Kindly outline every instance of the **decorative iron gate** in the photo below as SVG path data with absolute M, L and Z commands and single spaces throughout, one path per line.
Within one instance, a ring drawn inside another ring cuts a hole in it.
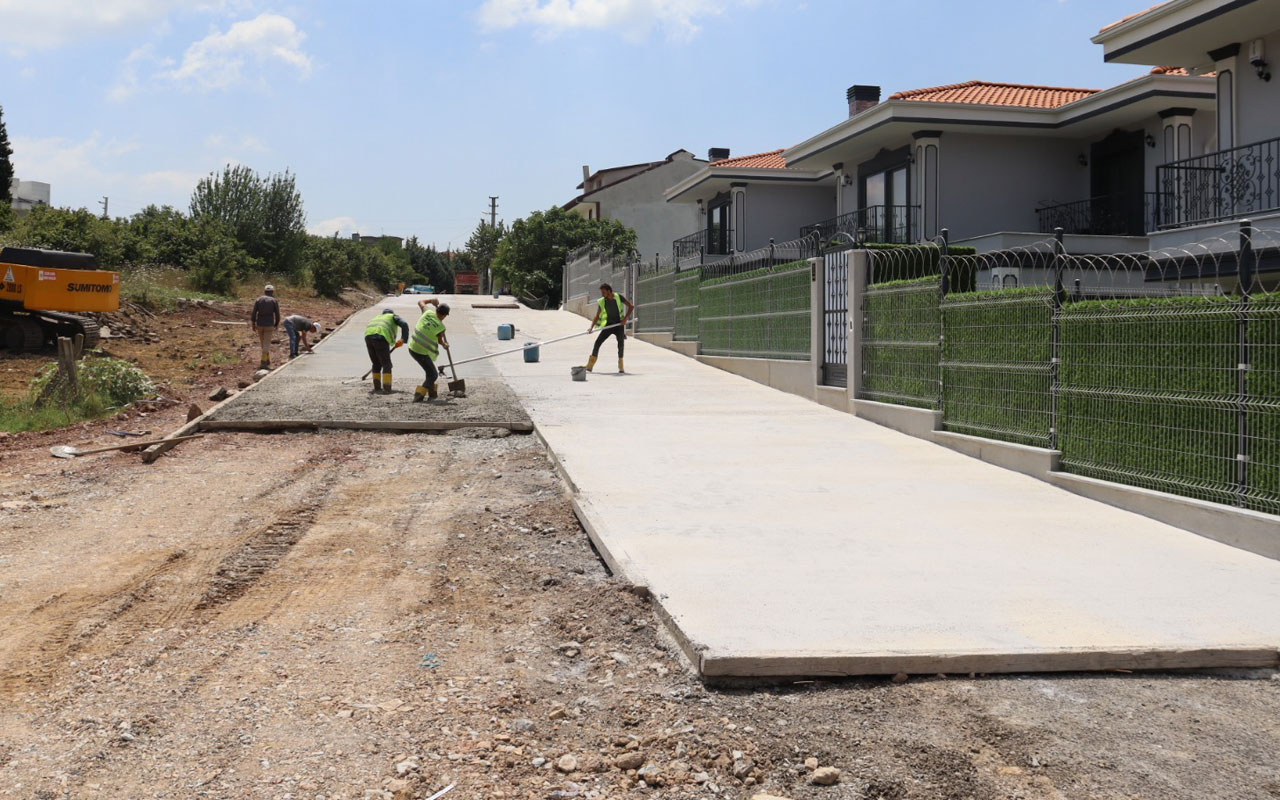
M 848 301 L 849 249 L 824 254 L 823 312 L 823 362 L 822 369 L 823 383 L 828 386 L 845 387 L 847 383 Z

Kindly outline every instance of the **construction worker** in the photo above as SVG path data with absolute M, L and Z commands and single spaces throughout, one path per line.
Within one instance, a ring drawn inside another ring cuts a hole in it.
M 308 341 L 308 336 L 313 333 L 317 335 L 322 331 L 319 323 L 314 323 L 308 318 L 297 313 L 284 318 L 282 326 L 288 336 L 290 351 L 289 358 L 293 359 L 298 355 L 300 347 L 307 352 L 312 352 L 312 348 Z
M 252 330 L 258 335 L 260 343 L 260 369 L 270 369 L 270 356 L 269 349 L 272 332 L 279 326 L 281 314 L 278 301 L 274 296 L 274 286 L 268 283 L 264 288 L 264 294 L 255 301 L 252 309 L 250 322 Z
M 587 371 L 592 371 L 597 359 L 601 345 L 611 336 L 616 336 L 618 343 L 618 373 L 624 373 L 623 359 L 625 335 L 625 325 L 634 311 L 634 305 L 622 295 L 615 293 L 609 283 L 602 283 L 600 287 L 601 297 L 597 300 L 598 308 L 588 331 L 604 328 L 597 337 L 590 357 L 585 367 Z
M 392 367 L 391 352 L 394 347 L 402 346 L 409 335 L 408 324 L 390 308 L 386 308 L 371 320 L 365 330 L 365 341 L 372 365 L 373 393 L 392 394 Z M 400 330 L 400 339 L 396 340 L 396 330 L 398 326 Z
M 433 361 L 437 360 L 440 345 L 449 350 L 449 344 L 445 336 L 445 327 L 443 320 L 448 317 L 450 310 L 448 305 L 440 303 L 438 298 L 419 299 L 418 304 L 421 314 L 409 341 L 408 348 L 411 356 L 425 371 L 424 383 L 415 389 L 414 402 L 421 402 L 425 399 L 436 399 L 438 395 L 437 387 L 438 371 Z

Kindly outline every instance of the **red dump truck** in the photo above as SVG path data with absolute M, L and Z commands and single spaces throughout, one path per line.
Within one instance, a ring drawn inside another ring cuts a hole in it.
M 453 290 L 455 294 L 478 294 L 480 286 L 480 278 L 478 273 L 474 271 L 459 271 L 454 273 L 454 288 Z

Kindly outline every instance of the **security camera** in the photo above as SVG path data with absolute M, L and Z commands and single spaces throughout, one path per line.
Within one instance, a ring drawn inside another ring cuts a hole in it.
M 1264 44 L 1262 39 L 1257 39 L 1250 42 L 1249 47 L 1249 63 L 1255 70 L 1258 77 L 1265 81 L 1270 81 L 1271 75 L 1268 69 L 1268 63 L 1265 59 L 1264 50 Z

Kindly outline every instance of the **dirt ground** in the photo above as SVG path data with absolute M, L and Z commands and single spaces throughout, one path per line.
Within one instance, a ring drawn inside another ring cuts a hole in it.
M 923 678 L 801 682 L 731 689 L 703 687 L 687 670 L 644 597 L 607 573 L 576 522 L 560 482 L 536 438 L 490 430 L 432 436 L 341 432 L 282 435 L 222 434 L 187 443 L 150 466 L 118 453 L 60 462 L 33 448 L 6 452 L 0 476 L 0 798 L 425 798 L 455 782 L 450 798 L 747 798 L 759 790 L 799 800 L 990 798 L 1280 798 L 1280 683 L 1272 672 Z M 815 787 L 807 761 L 841 770 L 839 784 Z
M 499 378 L 466 378 L 466 398 L 448 397 L 446 378 L 438 381 L 439 397 L 436 401 L 412 402 L 415 385 L 423 379 L 421 370 L 398 371 L 391 395 L 372 394 L 370 382 L 345 382 L 327 378 L 311 378 L 289 375 L 288 380 L 270 380 L 220 407 L 210 418 L 220 420 L 277 420 L 281 419 L 381 421 L 386 420 L 482 421 L 529 423 L 529 417 L 512 391 Z

